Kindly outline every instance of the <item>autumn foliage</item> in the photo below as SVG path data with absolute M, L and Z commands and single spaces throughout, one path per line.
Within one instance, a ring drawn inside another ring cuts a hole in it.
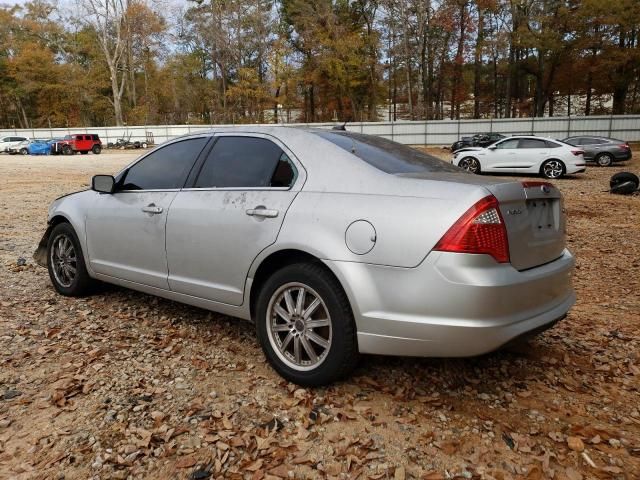
M 640 3 L 636 0 L 345 0 L 192 0 L 162 10 L 149 0 L 81 0 L 73 7 L 36 0 L 24 4 L 0 8 L 0 128 L 88 126 L 179 123 L 253 123 L 504 117 L 640 113 Z

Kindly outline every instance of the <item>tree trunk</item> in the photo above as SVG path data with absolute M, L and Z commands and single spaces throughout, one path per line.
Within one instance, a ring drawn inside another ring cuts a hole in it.
M 459 35 L 454 63 L 453 82 L 451 92 L 450 119 L 454 119 L 456 115 L 459 120 L 459 111 L 461 98 L 461 92 L 459 91 L 461 87 L 464 46 L 466 30 L 466 10 L 467 2 L 465 0 L 459 4 Z
M 478 5 L 478 30 L 474 55 L 474 118 L 480 118 L 480 77 L 481 73 L 482 51 L 484 40 L 484 10 Z

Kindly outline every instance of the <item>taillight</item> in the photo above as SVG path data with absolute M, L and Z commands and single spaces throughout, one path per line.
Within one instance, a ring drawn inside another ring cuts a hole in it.
M 585 153 L 583 150 L 572 150 L 570 151 L 574 154 L 573 155 L 577 156 L 582 155 Z
M 499 209 L 499 203 L 492 194 L 479 201 L 463 214 L 459 220 L 453 225 L 433 248 L 437 251 L 478 254 L 490 254 L 498 263 L 509 263 L 509 251 L 507 234 L 503 219 Z
M 630 150 L 630 146 L 627 144 L 620 144 L 622 145 L 618 145 L 620 149 Z

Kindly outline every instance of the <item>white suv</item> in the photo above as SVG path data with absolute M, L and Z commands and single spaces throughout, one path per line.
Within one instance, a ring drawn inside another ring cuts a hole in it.
M 559 178 L 566 174 L 583 173 L 586 169 L 583 150 L 554 139 L 531 136 L 513 136 L 501 140 L 487 147 L 466 147 L 455 152 L 452 163 L 473 173 L 494 172 L 538 174 L 551 179 Z
M 21 142 L 29 139 L 28 137 L 18 136 L 8 136 L 6 137 L 0 138 L 0 152 L 4 153 L 8 151 L 9 148 L 15 146 Z

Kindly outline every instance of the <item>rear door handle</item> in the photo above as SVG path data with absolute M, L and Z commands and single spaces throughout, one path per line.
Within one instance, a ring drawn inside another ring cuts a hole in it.
M 264 207 L 257 207 L 253 209 L 247 209 L 246 212 L 247 215 L 252 216 L 270 218 L 274 218 L 278 216 L 279 212 L 278 210 L 268 209 Z
M 146 213 L 155 214 L 159 214 L 163 212 L 163 208 L 157 206 L 153 203 L 150 204 L 142 208 L 142 211 Z

